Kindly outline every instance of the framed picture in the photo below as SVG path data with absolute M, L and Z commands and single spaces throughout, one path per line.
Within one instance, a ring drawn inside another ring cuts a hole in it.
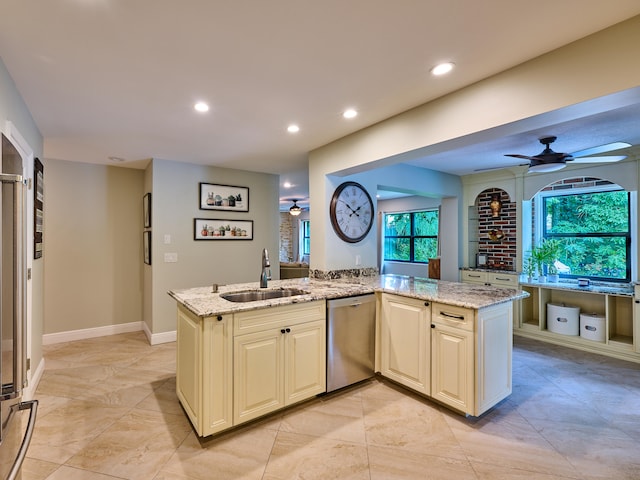
M 144 259 L 144 263 L 148 265 L 151 265 L 151 231 L 144 231 L 143 234 L 143 247 Z
M 42 258 L 43 253 L 43 222 L 44 182 L 43 166 L 42 162 L 36 157 L 34 160 L 34 239 L 34 259 Z
M 249 189 L 245 187 L 204 183 L 199 183 L 199 208 L 202 210 L 221 210 L 249 212 Z
M 151 193 L 146 193 L 143 198 L 143 210 L 144 224 L 144 228 L 151 228 Z
M 194 240 L 253 240 L 253 220 L 208 219 L 198 218 L 194 218 Z

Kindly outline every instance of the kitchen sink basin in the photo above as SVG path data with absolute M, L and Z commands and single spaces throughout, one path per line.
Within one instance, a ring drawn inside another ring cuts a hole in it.
M 226 293 L 220 295 L 220 297 L 232 302 L 248 302 L 272 299 L 295 296 L 307 294 L 305 291 L 291 288 L 284 288 L 282 289 L 270 289 L 252 290 Z

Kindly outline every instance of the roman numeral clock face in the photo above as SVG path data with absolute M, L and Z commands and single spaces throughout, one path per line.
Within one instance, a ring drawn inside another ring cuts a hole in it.
M 330 215 L 332 226 L 339 237 L 345 241 L 351 243 L 355 243 L 360 241 L 366 237 L 372 227 L 374 206 L 370 196 L 366 190 L 360 184 L 353 182 L 345 182 L 337 188 L 332 197 L 330 205 Z

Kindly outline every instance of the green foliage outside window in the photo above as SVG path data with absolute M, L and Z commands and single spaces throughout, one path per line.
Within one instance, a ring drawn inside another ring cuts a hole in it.
M 427 263 L 429 258 L 437 257 L 438 245 L 438 210 L 433 210 L 426 211 L 386 214 L 384 222 L 384 260 L 423 263 Z
M 555 238 L 561 243 L 559 261 L 571 270 L 559 273 L 570 277 L 587 277 L 604 280 L 630 281 L 631 236 L 630 231 L 629 194 L 623 190 L 543 197 L 543 211 L 545 215 L 543 233 L 545 239 Z

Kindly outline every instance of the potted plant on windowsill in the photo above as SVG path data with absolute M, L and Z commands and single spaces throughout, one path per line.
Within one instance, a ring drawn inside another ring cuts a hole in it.
M 536 265 L 531 252 L 529 254 L 525 260 L 523 267 L 524 273 L 526 274 L 528 283 L 532 283 L 533 279 L 536 269 Z
M 545 256 L 545 252 L 543 251 L 542 247 L 538 246 L 534 246 L 531 250 L 531 256 L 532 264 L 535 265 L 535 269 L 538 274 L 538 281 L 541 283 L 546 283 L 546 277 L 544 273 L 544 265 L 546 260 Z
M 545 262 L 547 266 L 548 280 L 555 283 L 559 280 L 558 270 L 555 264 L 558 259 L 558 257 L 561 245 L 559 241 L 555 239 L 549 239 L 542 242 L 542 249 L 544 250 Z

